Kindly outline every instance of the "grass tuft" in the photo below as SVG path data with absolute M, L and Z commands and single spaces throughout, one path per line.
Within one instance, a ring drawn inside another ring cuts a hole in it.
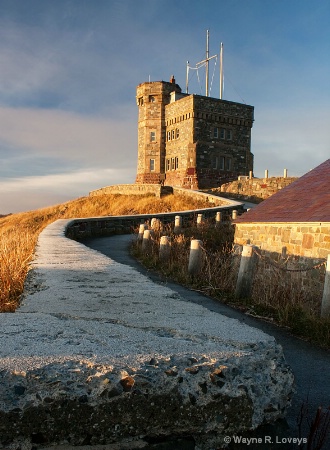
M 266 260 L 259 260 L 254 280 L 251 298 L 245 299 L 239 299 L 234 296 L 240 261 L 240 257 L 233 244 L 234 232 L 233 227 L 230 222 L 221 224 L 221 228 L 215 228 L 213 224 L 207 223 L 201 228 L 188 228 L 179 236 L 174 235 L 170 229 L 155 233 L 149 253 L 143 253 L 141 246 L 137 241 L 132 244 L 132 253 L 143 264 L 150 269 L 155 270 L 165 278 L 173 280 L 190 288 L 199 291 L 234 307 L 250 315 L 272 322 L 288 329 L 294 334 L 302 338 L 313 342 L 321 347 L 330 348 L 330 318 L 320 318 L 321 301 L 323 284 L 314 280 L 322 278 L 323 267 L 307 272 L 310 278 L 306 277 L 306 272 L 287 272 L 276 268 L 276 264 L 268 264 Z M 190 276 L 188 272 L 188 265 L 191 239 L 202 239 L 204 252 L 202 269 L 198 276 Z M 168 234 L 171 239 L 171 252 L 168 261 L 159 261 L 159 243 L 161 234 Z M 295 261 L 285 261 L 292 266 Z

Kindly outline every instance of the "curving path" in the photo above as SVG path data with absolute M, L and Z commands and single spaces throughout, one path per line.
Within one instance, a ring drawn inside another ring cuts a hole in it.
M 110 258 L 66 236 L 67 227 L 80 225 L 79 220 L 60 219 L 45 228 L 39 236 L 32 268 L 27 279 L 22 302 L 15 314 L 1 315 L 0 342 L 0 448 L 7 450 L 30 450 L 60 444 L 79 446 L 113 443 L 132 450 L 140 443 L 152 449 L 159 441 L 179 439 L 199 450 L 219 449 L 228 437 L 247 429 L 253 430 L 265 423 L 272 423 L 281 417 L 292 394 L 293 376 L 284 359 L 281 348 L 272 336 L 224 315 L 214 313 L 211 304 L 206 307 L 180 295 L 165 285 L 161 286 L 128 265 L 117 262 L 119 255 Z M 129 237 L 116 237 L 108 241 L 112 249 L 122 241 L 125 254 Z M 89 219 L 98 226 L 100 219 Z M 175 449 L 189 448 L 178 444 Z
M 150 278 L 156 283 L 165 284 L 190 302 L 200 304 L 217 314 L 236 319 L 245 324 L 259 329 L 275 337 L 278 343 L 282 345 L 287 362 L 293 370 L 296 383 L 296 392 L 287 420 L 291 429 L 292 436 L 297 436 L 296 425 L 296 420 L 303 402 L 308 400 L 312 416 L 320 405 L 326 407 L 330 406 L 330 383 L 329 379 L 330 367 L 330 351 L 321 349 L 309 343 L 292 336 L 289 332 L 270 323 L 255 319 L 208 297 L 199 294 L 174 283 L 166 282 L 156 275 L 149 272 L 138 263 L 129 253 L 128 249 L 132 236 L 128 235 L 97 238 L 90 238 L 83 241 L 85 245 L 100 252 L 116 261 L 133 267 Z M 328 444 L 324 449 L 330 448 L 330 438 Z

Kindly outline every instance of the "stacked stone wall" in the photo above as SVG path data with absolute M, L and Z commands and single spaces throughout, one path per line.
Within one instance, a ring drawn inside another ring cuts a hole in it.
M 202 96 L 194 95 L 194 104 L 197 110 L 205 111 L 203 113 L 210 113 L 215 115 L 215 119 L 220 114 L 219 120 L 230 123 L 237 124 L 237 120 L 244 121 L 244 125 L 251 127 L 254 119 L 254 107 L 252 106 L 239 103 Z
M 162 193 L 162 186 L 159 184 L 125 184 L 121 185 L 115 185 L 103 187 L 99 189 L 91 191 L 88 196 L 94 196 L 108 194 L 135 195 L 144 195 L 149 194 L 157 196 L 155 197 L 160 197 Z
M 251 144 L 251 130 L 253 119 L 254 107 L 201 96 L 191 95 L 166 106 L 165 112 L 166 120 L 166 133 L 174 131 L 175 139 L 166 140 L 166 159 L 178 158 L 178 168 L 171 167 L 166 172 L 166 184 L 190 188 L 199 188 L 216 187 L 235 178 L 239 175 L 246 175 L 253 170 L 253 156 L 250 150 Z M 193 176 L 188 172 L 194 170 Z M 213 129 L 218 129 L 217 135 Z M 223 128 L 224 135 L 220 134 Z
M 225 196 L 228 195 L 233 196 L 238 199 L 254 201 L 259 202 L 269 197 L 285 187 L 289 185 L 297 179 L 296 177 L 273 177 L 269 178 L 255 178 L 244 180 L 237 180 L 221 185 L 221 188 L 213 190 L 220 193 Z
M 90 192 L 89 196 L 93 196 L 109 194 L 134 195 L 154 195 L 158 197 L 171 194 L 183 196 L 191 198 L 195 200 L 204 201 L 210 203 L 210 207 L 217 206 L 230 207 L 233 209 L 241 210 L 243 207 L 242 203 L 228 200 L 215 195 L 203 193 L 203 192 L 177 187 L 164 186 L 152 184 L 128 184 L 124 185 L 116 185 L 104 187 Z
M 326 258 L 330 252 L 330 223 L 310 223 L 244 223 L 235 225 L 235 243 L 242 245 L 249 243 L 257 246 L 263 250 L 280 254 L 285 253 L 296 256 L 306 258 L 311 258 L 316 260 Z
M 234 204 L 216 206 L 212 205 L 208 208 L 186 211 L 164 213 L 146 214 L 127 216 L 111 216 L 91 218 L 81 219 L 73 219 L 68 226 L 66 230 L 67 237 L 74 239 L 79 239 L 92 236 L 110 236 L 116 234 L 128 234 L 133 232 L 142 223 L 151 223 L 151 218 L 158 218 L 163 225 L 174 224 L 175 218 L 178 214 L 182 217 L 183 227 L 191 226 L 192 223 L 196 223 L 198 214 L 203 214 L 205 219 L 215 220 L 217 212 L 221 212 L 222 220 L 229 220 L 232 215 L 232 211 L 235 210 L 242 212 L 242 204 Z

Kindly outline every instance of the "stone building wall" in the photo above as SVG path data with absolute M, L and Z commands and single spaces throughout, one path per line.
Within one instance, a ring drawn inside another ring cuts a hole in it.
M 257 246 L 261 249 L 271 253 L 275 253 L 282 254 L 283 250 L 288 254 L 306 258 L 318 259 L 327 257 L 330 252 L 330 223 L 310 223 L 235 223 L 235 243 L 242 245 L 249 243 Z
M 170 83 L 162 81 L 156 82 L 148 82 L 140 84 L 137 88 L 136 95 L 136 99 L 138 107 L 138 162 L 136 183 L 160 183 L 165 170 L 165 105 L 170 102 L 170 95 L 172 91 L 181 92 L 181 88 L 176 84 L 173 78 Z M 153 167 L 151 167 L 151 161 L 153 161 Z
M 178 186 L 189 188 L 198 188 L 198 184 L 195 167 L 196 165 L 196 145 L 194 145 L 194 107 L 193 96 L 190 95 L 167 105 L 165 109 L 166 117 L 166 145 L 165 168 L 166 176 L 165 185 Z
M 136 183 L 161 183 L 194 189 L 208 187 L 214 187 L 233 179 L 240 175 L 247 175 L 253 168 L 253 156 L 251 152 L 251 128 L 253 123 L 254 107 L 247 105 L 203 96 L 183 94 L 172 76 L 170 82 L 159 81 L 142 83 L 137 88 L 136 99 L 139 110 L 138 123 L 138 163 Z
M 200 188 L 218 186 L 227 181 L 235 178 L 239 175 L 246 175 L 253 170 L 253 156 L 251 152 L 251 129 L 253 122 L 254 107 L 202 96 L 190 95 L 167 105 L 165 109 L 166 125 L 166 184 L 192 188 Z M 171 163 L 177 161 L 178 168 Z

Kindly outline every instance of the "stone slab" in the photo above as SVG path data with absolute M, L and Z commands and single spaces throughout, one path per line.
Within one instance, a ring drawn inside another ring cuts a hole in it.
M 26 449 L 63 444 L 79 445 L 120 443 L 129 440 L 138 442 L 149 436 L 192 436 L 198 449 L 208 449 L 223 443 L 223 436 L 231 431 L 237 432 L 257 428 L 262 422 L 272 422 L 285 414 L 293 390 L 293 376 L 284 359 L 282 351 L 273 338 L 257 329 L 212 312 L 200 305 L 190 303 L 166 286 L 159 286 L 130 267 L 116 262 L 101 254 L 65 237 L 65 229 L 71 220 L 58 220 L 46 228 L 40 235 L 21 306 L 15 314 L 1 314 L 0 380 L 0 448 L 17 448 L 18 443 Z

